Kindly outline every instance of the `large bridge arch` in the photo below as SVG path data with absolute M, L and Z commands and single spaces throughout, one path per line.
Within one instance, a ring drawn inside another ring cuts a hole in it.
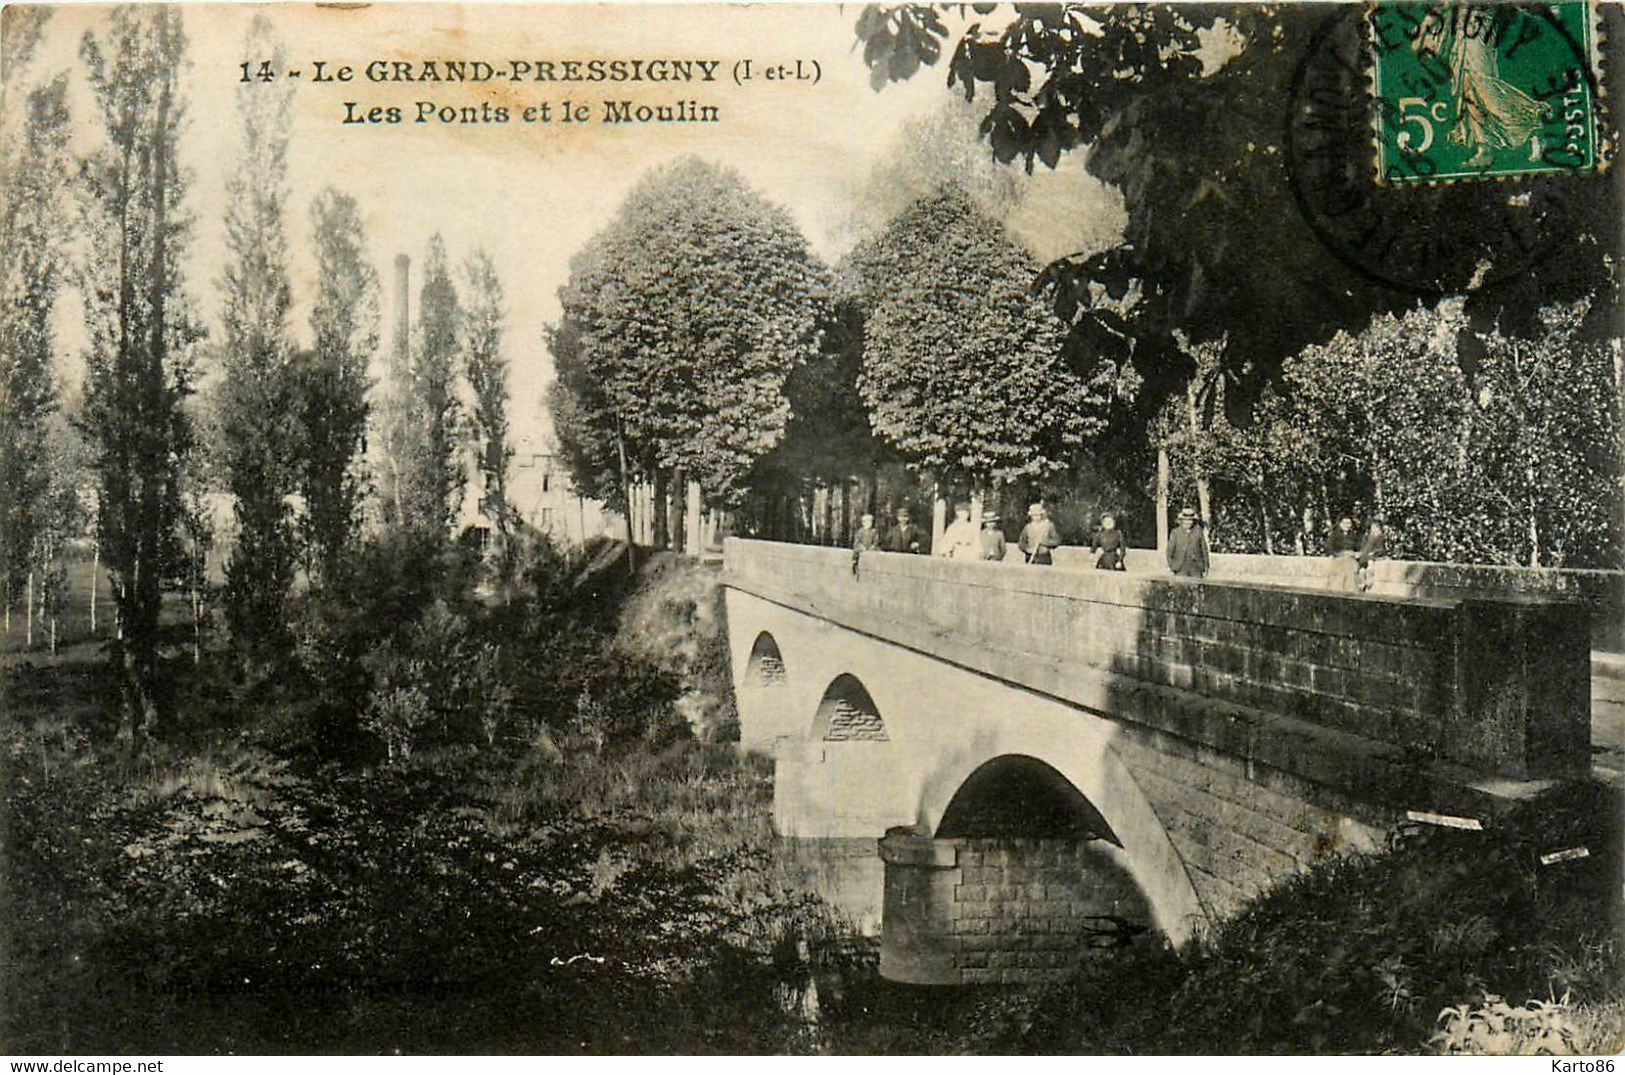
M 1099 811 L 1067 778 L 1042 760 L 1026 755 L 1000 755 L 978 766 L 959 787 L 944 810 L 934 836 L 939 839 L 964 838 L 1054 838 L 1079 840 L 1100 839 L 1120 847 L 1121 842 Z
M 955 836 L 950 808 L 977 779 L 1002 763 L 1009 774 L 1030 779 L 1043 769 L 1055 774 L 1083 804 L 1072 808 L 1098 819 L 1100 852 L 1131 878 L 1149 905 L 1155 928 L 1178 947 L 1209 917 L 1195 890 L 1184 863 L 1154 808 L 1110 744 L 1119 730 L 1109 720 L 1034 697 L 1017 719 L 988 724 L 959 749 L 946 752 L 922 774 L 915 827 L 938 836 Z M 1052 835 L 1044 819 L 1038 819 L 1030 834 L 1035 837 Z M 1016 758 L 1026 759 L 1030 766 L 1009 761 Z

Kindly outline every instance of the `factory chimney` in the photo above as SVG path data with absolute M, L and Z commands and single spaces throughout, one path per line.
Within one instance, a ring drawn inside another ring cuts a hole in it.
M 394 342 L 395 354 L 404 367 L 409 355 L 409 291 L 410 257 L 405 254 L 397 254 L 394 260 L 395 268 L 395 315 Z

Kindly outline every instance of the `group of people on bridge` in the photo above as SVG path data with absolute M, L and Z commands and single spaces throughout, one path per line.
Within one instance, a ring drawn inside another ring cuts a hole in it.
M 934 554 L 947 559 L 1002 562 L 1011 556 L 998 511 L 983 511 L 979 529 L 972 519 L 972 508 L 967 502 L 955 506 L 956 520 L 948 525 Z M 853 539 L 854 569 L 864 551 L 882 551 L 923 555 L 933 552 L 931 537 L 913 521 L 910 507 L 897 507 L 894 525 L 883 533 L 876 527 L 874 514 L 863 513 Z M 1026 563 L 1041 566 L 1053 564 L 1053 552 L 1063 544 L 1060 531 L 1041 502 L 1029 505 L 1027 522 L 1014 545 Z M 1097 555 L 1096 567 L 1103 569 L 1125 571 L 1126 542 L 1111 513 L 1104 514 L 1091 540 L 1091 549 Z
M 882 533 L 872 513 L 863 513 L 853 541 L 853 569 L 856 573 L 862 552 L 875 551 L 937 556 L 953 560 L 999 562 L 1012 559 L 998 511 L 983 511 L 979 526 L 973 521 L 970 503 L 955 504 L 955 520 L 947 526 L 935 550 L 929 533 L 913 521 L 911 509 L 906 505 L 896 508 L 894 524 Z M 1364 592 L 1370 588 L 1369 569 L 1386 552 L 1382 517 L 1374 515 L 1364 535 L 1355 531 L 1352 515 L 1344 515 L 1328 540 L 1330 563 L 1327 585 L 1333 591 Z M 1195 509 L 1183 507 L 1166 543 L 1166 562 L 1172 575 L 1190 578 L 1204 578 L 1210 569 L 1210 550 L 1204 526 Z M 1060 532 L 1042 502 L 1029 505 L 1028 520 L 1014 546 L 1025 563 L 1037 566 L 1052 565 L 1054 551 L 1063 544 Z M 1104 513 L 1088 544 L 1098 570 L 1126 571 L 1127 543 L 1112 513 Z

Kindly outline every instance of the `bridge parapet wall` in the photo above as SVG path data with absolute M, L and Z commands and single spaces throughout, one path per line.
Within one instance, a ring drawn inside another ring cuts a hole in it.
M 1117 715 L 1122 711 L 1099 696 L 1100 675 L 1198 694 L 1206 700 L 1274 714 L 1401 749 L 1418 757 L 1515 778 L 1568 775 L 1589 764 L 1588 625 L 1583 607 L 1532 597 L 1518 600 L 1435 599 L 1346 594 L 1218 580 L 1197 581 L 1103 572 L 1070 572 L 1001 564 L 980 564 L 867 552 L 855 572 L 849 551 L 731 539 L 724 554 L 727 584 L 1017 683 Z M 1257 729 L 1242 716 L 1206 713 L 1200 740 L 1233 733 L 1233 753 L 1250 757 Z
M 1536 597 L 1582 602 L 1590 611 L 1593 649 L 1625 653 L 1625 570 L 1533 568 L 1488 564 L 1467 564 L 1381 559 L 1370 570 L 1371 592 L 1377 595 L 1449 599 L 1484 599 Z M 1212 555 L 1209 578 L 1323 590 L 1329 573 L 1328 557 L 1219 553 Z M 1156 549 L 1129 549 L 1125 562 L 1130 573 L 1167 576 L 1166 562 Z M 1064 546 L 1054 551 L 1055 566 L 1068 570 L 1094 570 L 1095 557 L 1090 549 Z

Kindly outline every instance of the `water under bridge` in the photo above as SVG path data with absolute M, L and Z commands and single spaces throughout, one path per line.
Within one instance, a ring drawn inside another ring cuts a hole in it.
M 841 550 L 733 538 L 726 543 L 723 580 L 743 743 L 775 757 L 774 821 L 780 834 L 816 850 L 825 892 L 867 928 L 880 927 L 883 975 L 925 984 L 1047 980 L 1064 973 L 1088 949 L 1162 935 L 1177 946 L 1278 880 L 1342 850 L 1376 848 L 1403 823 L 1473 824 L 1590 766 L 1590 628 L 1585 606 L 1551 599 L 1448 599 L 1340 594 L 1294 587 L 953 561 Z

